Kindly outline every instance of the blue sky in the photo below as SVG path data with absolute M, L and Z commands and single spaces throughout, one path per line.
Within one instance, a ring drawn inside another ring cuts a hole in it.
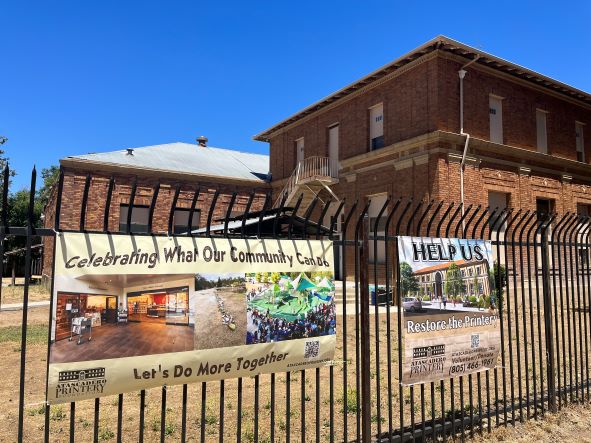
M 357 1 L 321 2 L 293 2 L 265 1 L 186 2 L 112 1 L 91 2 L 5 1 L 0 8 L 0 133 L 10 140 L 3 146 L 18 174 L 14 181 L 14 190 L 28 185 L 32 163 L 39 168 L 55 164 L 64 156 L 179 141 L 192 142 L 200 133 L 209 137 L 210 145 L 266 153 L 268 145 L 252 141 L 251 136 L 441 33 L 587 91 L 591 91 L 591 43 L 586 24 L 591 16 L 591 2 L 552 3 L 548 2 L 431 2 Z

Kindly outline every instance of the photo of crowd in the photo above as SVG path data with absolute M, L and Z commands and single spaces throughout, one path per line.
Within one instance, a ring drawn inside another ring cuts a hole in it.
M 294 276 L 274 273 L 259 273 L 247 278 L 247 344 L 266 343 L 336 334 L 336 316 L 334 300 L 334 287 L 331 276 L 326 273 L 313 273 L 309 276 L 304 273 L 300 273 Z

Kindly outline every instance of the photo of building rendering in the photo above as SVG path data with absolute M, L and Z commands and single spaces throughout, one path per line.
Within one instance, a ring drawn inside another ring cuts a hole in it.
M 463 285 L 466 289 L 464 296 L 474 296 L 479 297 L 490 294 L 491 290 L 491 284 L 489 275 L 488 262 L 484 261 L 477 262 L 473 261 L 458 260 L 454 262 L 443 263 L 423 268 L 412 273 L 418 281 L 419 289 L 419 293 L 427 296 L 432 299 L 436 298 L 440 298 L 446 293 L 445 289 L 447 281 L 448 270 L 453 264 L 459 272 Z

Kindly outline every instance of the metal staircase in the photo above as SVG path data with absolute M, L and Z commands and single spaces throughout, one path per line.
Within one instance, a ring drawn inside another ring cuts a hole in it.
M 322 190 L 326 190 L 332 197 L 334 201 L 340 201 L 329 186 L 338 183 L 338 161 L 325 157 L 313 156 L 300 161 L 287 181 L 284 187 L 275 200 L 274 207 L 279 207 L 284 199 L 283 206 L 293 206 L 300 195 L 303 195 L 302 201 L 300 205 L 299 211 L 305 211 L 313 200 Z

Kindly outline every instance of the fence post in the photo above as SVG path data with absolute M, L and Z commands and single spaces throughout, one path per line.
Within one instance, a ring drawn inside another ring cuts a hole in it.
M 366 212 L 363 217 L 362 230 L 362 243 L 359 250 L 360 258 L 359 262 L 360 266 L 360 308 L 361 316 L 360 320 L 361 330 L 361 391 L 362 435 L 362 443 L 369 443 L 371 440 L 371 420 L 370 355 L 370 334 L 369 303 L 369 279 L 368 270 L 369 248 L 368 234 L 369 230 L 369 218 Z
M 555 371 L 554 362 L 554 338 L 551 306 L 552 302 L 550 292 L 550 275 L 549 262 L 548 231 L 550 220 L 548 220 L 542 230 L 541 246 L 542 264 L 542 282 L 544 306 L 545 336 L 546 343 L 547 361 L 548 397 L 548 405 L 551 412 L 557 412 L 556 401 Z

